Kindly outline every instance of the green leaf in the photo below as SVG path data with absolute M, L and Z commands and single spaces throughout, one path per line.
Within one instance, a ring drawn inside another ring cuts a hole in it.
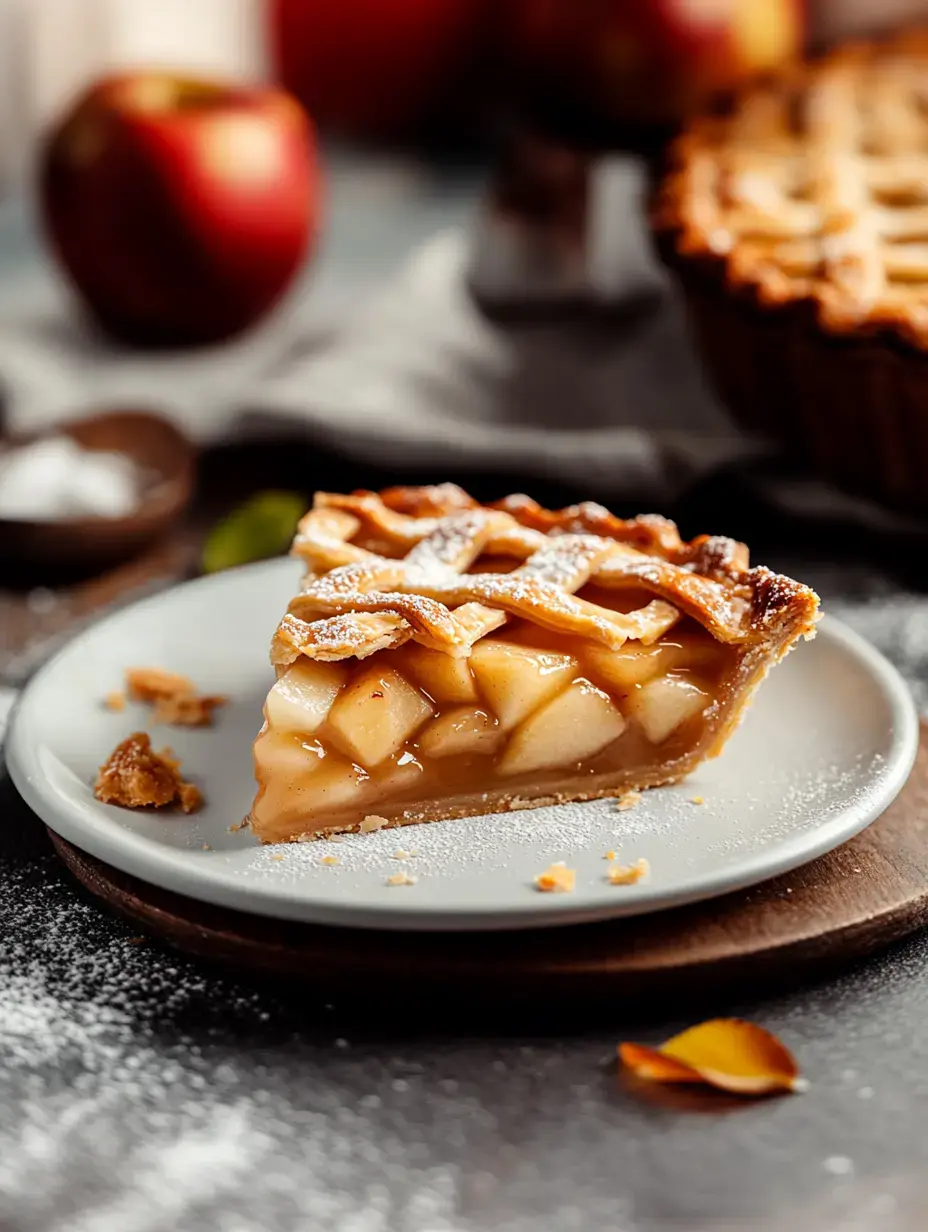
M 289 548 L 299 520 L 308 504 L 300 493 L 280 491 L 264 491 L 256 494 L 222 520 L 210 533 L 205 544 L 202 557 L 202 568 L 205 573 L 211 573 L 281 554 Z

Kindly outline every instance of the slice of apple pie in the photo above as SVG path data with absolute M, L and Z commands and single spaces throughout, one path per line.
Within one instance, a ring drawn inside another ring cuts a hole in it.
M 550 512 L 522 495 L 483 507 L 455 486 L 445 485 L 349 495 L 319 494 L 302 521 L 292 550 L 308 564 L 305 583 L 275 632 L 271 655 L 279 676 L 266 701 L 266 721 L 254 745 L 258 790 L 250 820 L 257 836 L 271 842 L 611 795 L 677 780 L 721 749 L 765 673 L 803 635 L 812 635 L 819 599 L 809 588 L 763 568 L 749 568 L 747 548 L 729 539 L 705 536 L 683 543 L 673 523 L 651 515 L 623 521 L 593 503 Z

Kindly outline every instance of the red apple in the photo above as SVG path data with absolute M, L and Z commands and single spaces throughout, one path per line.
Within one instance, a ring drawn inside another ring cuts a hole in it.
M 737 85 L 741 80 L 776 66 L 799 51 L 803 32 L 803 0 L 583 0 L 512 0 L 507 39 L 513 58 L 537 88 L 560 93 L 567 106 L 579 105 L 620 123 L 662 124 L 676 121 L 717 92 Z
M 271 0 L 272 37 L 280 79 L 302 101 L 319 125 L 358 138 L 394 138 L 407 135 L 424 123 L 437 101 L 448 98 L 470 70 L 488 0 Z
M 46 138 L 40 165 L 40 202 L 48 236 L 76 290 L 99 324 L 116 337 L 142 345 L 207 344 L 234 335 L 258 320 L 281 295 L 300 266 L 318 230 L 320 180 L 312 128 L 298 103 L 283 91 L 203 81 L 159 72 L 107 78 L 91 88 Z

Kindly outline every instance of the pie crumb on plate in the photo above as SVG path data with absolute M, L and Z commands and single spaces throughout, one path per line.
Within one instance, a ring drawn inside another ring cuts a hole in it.
M 611 885 L 635 885 L 650 874 L 650 864 L 646 859 L 640 858 L 634 864 L 626 866 L 614 864 L 609 867 L 606 873 L 607 879 Z
M 386 883 L 389 886 L 408 886 L 415 885 L 419 879 L 414 875 L 409 874 L 403 871 L 387 876 Z
M 536 888 L 543 892 L 571 892 L 575 889 L 576 877 L 576 870 L 567 868 L 562 860 L 552 864 L 543 872 L 537 875 L 535 879 Z
M 153 722 L 177 726 L 201 727 L 213 725 L 213 711 L 226 704 L 228 698 L 220 695 L 200 695 L 191 679 L 183 675 L 155 667 L 136 667 L 127 669 L 125 675 L 127 692 L 130 699 L 152 705 L 154 709 Z
M 152 750 L 149 734 L 137 731 L 119 744 L 99 771 L 94 787 L 94 796 L 102 802 L 132 809 L 151 807 L 158 808 L 179 807 L 185 814 L 199 810 L 203 803 L 202 793 L 195 785 L 184 780 L 179 773 L 180 764 L 167 749 L 157 752 Z

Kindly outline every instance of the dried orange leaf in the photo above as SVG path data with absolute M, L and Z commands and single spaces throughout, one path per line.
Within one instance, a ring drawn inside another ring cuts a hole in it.
M 659 1082 L 702 1082 L 730 1092 L 746 1095 L 762 1095 L 785 1090 L 799 1091 L 804 1087 L 795 1058 L 774 1035 L 757 1025 L 737 1019 L 715 1019 L 695 1026 L 674 1037 L 657 1050 L 633 1044 L 620 1045 L 619 1054 L 624 1064 L 640 1077 Z
M 624 1065 L 641 1078 L 657 1082 L 704 1082 L 703 1077 L 695 1070 L 672 1058 L 666 1056 L 659 1050 L 632 1043 L 619 1044 L 619 1055 Z

